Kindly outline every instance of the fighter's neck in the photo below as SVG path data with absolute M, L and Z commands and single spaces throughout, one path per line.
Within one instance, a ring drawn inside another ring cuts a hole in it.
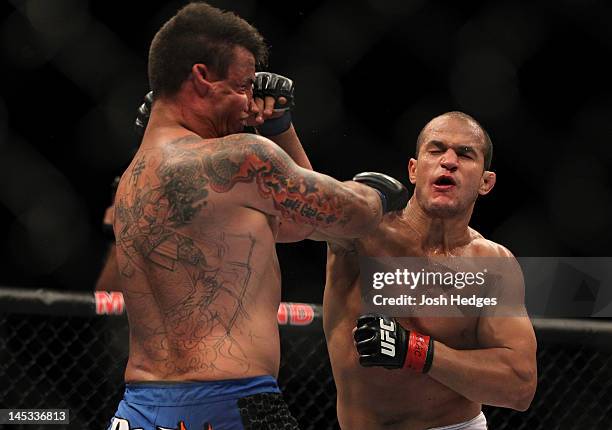
M 153 127 L 182 128 L 196 134 L 204 139 L 220 137 L 220 135 L 211 119 L 198 117 L 195 113 L 184 107 L 180 100 L 162 100 L 155 101 L 150 117 L 149 124 Z
M 469 227 L 469 223 L 472 211 L 450 218 L 438 218 L 432 217 L 425 213 L 418 203 L 414 195 L 410 201 L 408 206 L 404 210 L 401 217 L 414 229 L 418 237 L 417 239 L 422 249 L 427 252 L 443 254 L 450 253 L 457 248 L 468 244 L 471 239 L 471 235 Z

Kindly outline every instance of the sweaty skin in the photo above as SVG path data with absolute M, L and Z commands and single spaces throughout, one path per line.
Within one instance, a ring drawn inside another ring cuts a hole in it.
M 202 65 L 194 65 L 192 74 L 176 97 L 156 100 L 140 149 L 121 178 L 115 199 L 114 229 L 120 289 L 126 301 L 130 330 L 130 353 L 125 375 L 126 382 L 151 381 L 218 380 L 278 374 L 280 349 L 276 316 L 280 300 L 280 271 L 275 249 L 279 219 L 304 227 L 301 240 L 316 229 L 336 237 L 357 237 L 367 233 L 380 222 L 382 209 L 379 196 L 374 190 L 353 182 L 341 183 L 329 177 L 300 167 L 274 143 L 262 137 L 249 134 L 234 134 L 244 126 L 252 99 L 251 84 L 255 70 L 253 55 L 239 47 L 226 79 L 218 79 Z
M 535 391 L 535 338 L 528 317 L 464 317 L 460 318 L 420 317 L 398 319 L 404 328 L 432 336 L 435 341 L 433 365 L 427 375 L 404 369 L 390 370 L 378 367 L 365 368 L 360 365 L 352 333 L 358 316 L 363 313 L 360 292 L 359 256 L 380 257 L 415 257 L 434 256 L 497 257 L 514 258 L 506 248 L 486 239 L 468 226 L 477 194 L 487 194 L 495 182 L 494 174 L 483 170 L 482 133 L 468 122 L 444 116 L 434 119 L 424 130 L 424 141 L 420 149 L 418 160 L 412 159 L 409 166 L 410 181 L 417 186 L 408 207 L 400 214 L 387 214 L 377 229 L 365 237 L 347 241 L 329 240 L 326 283 L 323 306 L 324 328 L 337 391 L 337 408 L 339 422 L 343 430 L 420 430 L 465 422 L 477 416 L 483 403 L 523 410 L 527 408 Z M 437 186 L 436 179 L 442 176 L 452 177 L 455 186 Z

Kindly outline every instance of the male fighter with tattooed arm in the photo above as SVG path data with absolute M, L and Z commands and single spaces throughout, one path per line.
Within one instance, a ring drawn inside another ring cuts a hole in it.
M 404 208 L 408 196 L 397 180 L 378 174 L 361 175 L 358 182 L 343 182 L 298 166 L 284 151 L 266 138 L 251 134 L 239 134 L 253 110 L 252 89 L 256 65 L 266 59 L 266 48 L 259 33 L 241 18 L 200 3 L 192 3 L 181 10 L 157 32 L 149 52 L 149 77 L 155 100 L 142 144 L 119 182 L 115 199 L 114 228 L 117 264 L 120 274 L 119 287 L 126 301 L 130 328 L 130 352 L 126 372 L 126 393 L 109 428 L 116 429 L 143 428 L 236 428 L 297 428 L 281 398 L 275 380 L 278 371 L 280 350 L 276 316 L 280 299 L 280 273 L 274 245 L 280 234 L 299 240 L 316 231 L 334 237 L 358 237 L 375 228 L 386 211 Z M 278 219 L 290 221 L 281 227 Z
M 435 118 L 426 125 L 418 137 L 416 158 L 409 161 L 409 179 L 415 186 L 415 192 L 404 212 L 387 215 L 376 230 L 364 237 L 354 240 L 328 240 L 328 259 L 324 306 L 324 326 L 337 392 L 338 417 L 341 427 L 346 430 L 407 429 L 486 429 L 486 420 L 481 412 L 481 403 L 525 411 L 533 398 L 536 384 L 536 343 L 532 327 L 523 307 L 514 316 L 420 317 L 392 319 L 382 315 L 362 315 L 359 256 L 378 257 L 427 257 L 432 256 L 501 257 L 516 263 L 510 252 L 502 246 L 486 239 L 468 226 L 477 196 L 487 194 L 495 184 L 495 174 L 489 170 L 492 148 L 488 135 L 474 119 L 462 113 L 451 112 Z M 394 357 L 381 352 L 381 329 L 384 325 L 396 344 Z M 522 296 L 522 275 L 518 275 L 519 292 Z

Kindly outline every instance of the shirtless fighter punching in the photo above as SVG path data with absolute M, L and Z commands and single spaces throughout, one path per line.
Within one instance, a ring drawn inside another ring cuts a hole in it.
M 129 357 L 125 374 L 126 392 L 109 427 L 114 430 L 145 429 L 293 429 L 297 426 L 282 399 L 275 378 L 278 372 L 280 351 L 277 315 L 280 298 L 280 271 L 275 249 L 275 241 L 302 239 L 315 232 L 340 238 L 356 238 L 368 233 L 379 224 L 385 212 L 405 208 L 408 192 L 396 180 L 380 174 L 361 174 L 356 181 L 340 182 L 297 165 L 278 145 L 260 135 L 240 133 L 255 111 L 253 93 L 256 65 L 264 61 L 268 52 L 260 34 L 243 19 L 203 3 L 191 3 L 182 9 L 155 34 L 149 53 L 149 80 L 155 99 L 142 143 L 118 185 L 114 203 L 114 229 L 119 288 L 126 302 L 130 331 Z M 288 129 L 288 117 L 279 117 L 276 125 L 268 123 L 268 133 Z
M 324 326 L 337 392 L 337 406 L 340 425 L 344 430 L 411 429 L 486 429 L 486 420 L 481 411 L 482 403 L 525 411 L 533 398 L 536 385 L 536 341 L 530 320 L 526 316 L 437 318 L 429 317 L 392 319 L 382 315 L 363 315 L 359 284 L 360 278 L 359 257 L 425 257 L 430 256 L 505 257 L 515 261 L 508 249 L 486 239 L 468 226 L 477 196 L 489 193 L 495 184 L 496 175 L 489 171 L 492 149 L 488 134 L 472 117 L 459 112 L 451 112 L 435 118 L 426 125 L 418 137 L 416 159 L 410 159 L 408 169 L 410 182 L 415 185 L 415 191 L 406 209 L 401 214 L 388 214 L 374 232 L 357 240 L 329 240 L 327 274 L 324 302 Z M 379 329 L 385 326 L 396 343 L 396 355 L 381 354 Z

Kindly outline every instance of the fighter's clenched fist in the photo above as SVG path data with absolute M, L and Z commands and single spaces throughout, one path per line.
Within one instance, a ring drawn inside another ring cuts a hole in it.
M 397 369 L 404 368 L 424 373 L 428 372 L 433 361 L 434 343 L 430 337 L 416 332 L 406 330 L 394 319 L 383 315 L 371 314 L 364 314 L 359 317 L 353 334 L 361 365 L 365 367 L 381 366 L 390 369 Z

